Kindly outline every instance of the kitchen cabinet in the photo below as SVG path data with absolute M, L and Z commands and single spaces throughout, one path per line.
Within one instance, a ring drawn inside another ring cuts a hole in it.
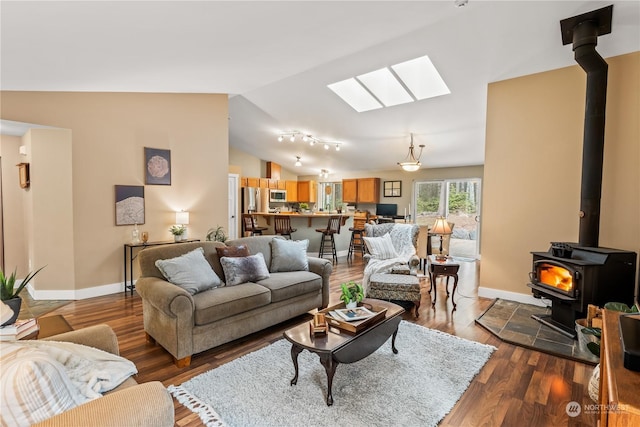
M 259 183 L 258 187 L 266 189 L 270 188 L 270 180 L 267 178 L 258 178 Z
M 357 203 L 379 203 L 380 195 L 380 178 L 361 178 L 357 180 Z
M 260 181 L 259 183 L 260 178 L 256 178 L 248 177 L 242 179 L 246 180 L 246 187 L 260 187 Z
M 287 193 L 286 198 L 287 202 L 297 202 L 298 200 L 298 182 L 296 181 L 284 181 L 285 185 L 285 189 Z
M 343 202 L 348 203 L 355 203 L 358 201 L 357 198 L 358 191 L 357 183 L 357 179 L 343 179 L 342 182 Z
M 278 164 L 273 162 L 266 162 L 266 177 L 275 180 L 280 180 L 281 176 L 281 165 Z
M 282 180 L 277 180 L 276 183 L 276 188 L 279 190 L 286 190 L 286 182 L 288 181 Z
M 317 181 L 297 181 L 298 202 L 317 203 Z

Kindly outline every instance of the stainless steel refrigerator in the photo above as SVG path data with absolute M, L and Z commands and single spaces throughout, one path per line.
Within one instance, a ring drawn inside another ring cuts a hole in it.
M 242 213 L 259 212 L 266 212 L 268 208 L 268 189 L 263 189 L 255 187 L 246 187 L 243 189 L 242 206 Z

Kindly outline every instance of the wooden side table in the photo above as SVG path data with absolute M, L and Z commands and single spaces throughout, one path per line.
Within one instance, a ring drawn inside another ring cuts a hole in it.
M 451 295 L 453 306 L 453 311 L 456 311 L 456 304 L 454 298 L 455 291 L 457 287 L 458 279 L 458 273 L 460 265 L 456 263 L 449 257 L 442 261 L 437 260 L 436 255 L 428 255 L 429 267 L 429 274 L 430 284 L 429 293 L 431 294 L 432 288 L 434 291 L 432 301 L 432 307 L 435 307 L 437 296 L 435 285 L 435 281 L 438 276 L 446 276 L 446 282 L 445 287 L 448 297 L 449 295 L 448 285 L 449 281 L 449 277 L 453 277 L 454 279 L 453 289 Z

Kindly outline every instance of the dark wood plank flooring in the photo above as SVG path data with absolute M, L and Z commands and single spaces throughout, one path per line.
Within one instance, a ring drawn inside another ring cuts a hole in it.
M 473 321 L 490 306 L 491 300 L 477 297 L 479 263 L 462 263 L 459 286 L 460 295 L 456 298 L 457 310 L 451 313 L 451 301 L 446 296 L 443 283 L 439 278 L 437 288 L 438 296 L 435 310 L 431 308 L 428 279 L 421 279 L 423 296 L 419 320 L 405 312 L 404 319 L 431 328 L 440 330 L 460 337 L 495 346 L 497 350 L 450 413 L 441 422 L 440 426 L 596 426 L 596 414 L 583 414 L 575 418 L 569 418 L 564 409 L 569 401 L 576 401 L 582 405 L 591 403 L 587 393 L 587 385 L 593 367 L 579 363 L 504 343 Z M 160 347 L 147 343 L 144 336 L 141 299 L 137 295 L 125 297 L 124 293 L 72 302 L 48 314 L 62 314 L 75 329 L 102 323 L 110 325 L 118 336 L 121 354 L 135 363 L 139 371 L 138 382 L 157 380 L 166 385 L 182 383 L 199 374 L 263 347 L 281 338 L 284 330 L 311 317 L 301 316 L 266 330 L 194 356 L 190 367 L 179 369 L 173 365 L 172 357 Z M 362 280 L 363 263 L 358 258 L 350 265 L 341 257 L 331 276 L 331 302 L 339 302 L 339 284 L 349 280 Z M 176 402 L 176 426 L 202 426 L 197 416 Z M 319 397 L 318 404 L 324 404 Z

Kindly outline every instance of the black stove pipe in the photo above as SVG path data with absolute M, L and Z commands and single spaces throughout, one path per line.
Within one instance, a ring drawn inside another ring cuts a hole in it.
M 597 11 L 564 20 L 561 24 L 565 26 L 571 25 L 570 30 L 573 44 L 574 58 L 587 74 L 585 116 L 584 125 L 580 210 L 579 245 L 587 247 L 599 247 L 599 237 L 600 212 L 603 168 L 604 143 L 608 64 L 595 50 L 598 36 L 610 32 L 611 12 L 612 6 Z M 607 32 L 606 25 L 607 14 L 609 19 Z M 563 32 L 569 29 L 563 27 Z

